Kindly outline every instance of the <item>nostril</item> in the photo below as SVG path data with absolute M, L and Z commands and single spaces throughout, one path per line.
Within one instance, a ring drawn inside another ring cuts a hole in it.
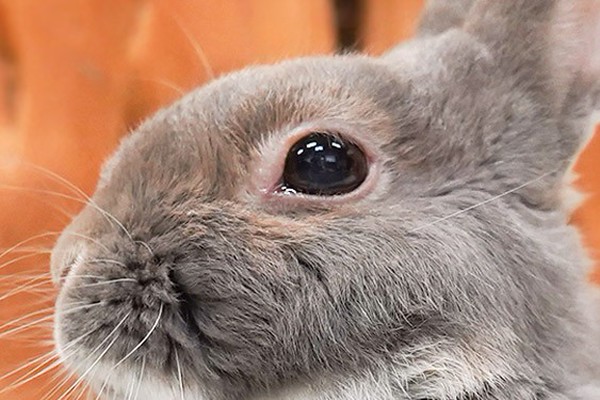
M 154 265 L 159 265 L 163 263 L 163 257 L 159 256 L 161 255 L 153 254 L 151 260 Z
M 86 249 L 82 246 L 73 246 L 73 247 L 64 252 L 57 248 L 52 252 L 51 259 L 51 270 L 54 283 L 58 288 L 61 288 L 70 272 L 76 269 L 85 262 L 86 254 Z
M 142 262 L 136 261 L 129 261 L 125 263 L 125 267 L 126 267 L 128 271 L 132 272 L 137 271 L 144 269 L 144 265 Z

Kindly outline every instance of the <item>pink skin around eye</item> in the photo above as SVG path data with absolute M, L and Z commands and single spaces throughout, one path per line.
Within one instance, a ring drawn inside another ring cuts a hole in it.
M 335 122 L 321 121 L 317 123 L 308 123 L 291 130 L 288 135 L 267 145 L 253 173 L 251 192 L 256 196 L 261 203 L 265 203 L 277 208 L 284 208 L 302 206 L 336 204 L 356 201 L 371 193 L 381 173 L 381 166 L 377 154 L 371 146 L 363 140 L 360 140 L 355 128 L 346 124 Z M 331 133 L 355 144 L 365 153 L 369 167 L 368 174 L 364 181 L 358 188 L 347 194 L 330 196 L 321 196 L 296 193 L 292 194 L 279 192 L 286 157 L 290 148 L 301 139 L 313 132 Z

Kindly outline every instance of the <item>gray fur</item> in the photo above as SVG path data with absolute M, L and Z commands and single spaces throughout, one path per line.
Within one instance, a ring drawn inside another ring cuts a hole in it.
M 58 300 L 56 335 L 59 350 L 89 331 L 73 357 L 63 350 L 66 365 L 83 374 L 98 355 L 91 352 L 118 326 L 118 336 L 101 361 L 99 372 L 86 377 L 97 390 L 107 381 L 105 392 L 127 399 L 125 377 L 138 376 L 142 363 L 159 400 L 302 399 L 558 400 L 600 398 L 600 337 L 593 322 L 586 272 L 588 264 L 575 229 L 568 225 L 560 195 L 569 165 L 584 141 L 590 115 L 598 106 L 600 73 L 555 55 L 579 50 L 579 44 L 550 33 L 560 24 L 559 1 L 536 0 L 479 1 L 454 18 L 453 29 L 444 21 L 443 2 L 431 7 L 420 37 L 397 47 L 381 58 L 350 56 L 305 58 L 270 66 L 249 68 L 214 81 L 153 116 L 128 137 L 106 167 L 92 202 L 72 223 L 57 243 L 52 262 L 55 276 L 67 275 Z M 290 131 L 305 124 L 335 126 L 375 152 L 380 174 L 373 189 L 362 197 L 331 202 L 314 198 L 288 205 L 285 199 L 270 203 L 253 189 L 261 171 L 269 168 L 272 152 Z M 69 304 L 99 304 L 99 306 L 68 313 Z M 158 320 L 157 327 L 135 352 L 121 362 L 145 337 Z M 179 392 L 178 374 L 182 374 L 184 393 Z

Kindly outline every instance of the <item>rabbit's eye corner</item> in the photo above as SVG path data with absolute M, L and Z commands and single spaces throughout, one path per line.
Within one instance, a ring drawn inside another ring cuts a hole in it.
M 321 196 L 331 196 L 347 194 L 358 188 L 366 179 L 369 172 L 369 161 L 364 151 L 357 145 L 337 135 L 321 132 L 312 132 L 294 143 L 288 151 L 285 161 L 282 176 L 276 192 L 284 194 L 301 194 Z

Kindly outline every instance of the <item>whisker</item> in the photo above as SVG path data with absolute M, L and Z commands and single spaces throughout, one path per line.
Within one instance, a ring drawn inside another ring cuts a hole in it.
M 64 360 L 59 358 L 57 354 L 54 357 L 42 364 L 27 375 L 31 374 L 31 375 L 20 381 L 12 385 L 13 387 L 11 390 L 22 386 L 27 384 L 44 375 L 58 368 L 62 367 Z M 50 364 L 46 363 L 50 362 Z M 56 359 L 53 361 L 51 360 Z
M 3 251 L 0 255 L 0 260 L 12 251 L 20 247 L 25 244 L 29 243 L 35 240 L 50 236 L 56 236 L 60 234 L 60 232 L 46 232 L 31 237 L 26 239 L 19 242 L 7 249 Z
M 54 395 L 58 393 L 61 388 L 66 385 L 75 378 L 77 372 L 73 371 L 70 372 L 63 370 L 57 372 L 54 377 L 46 386 L 46 387 L 52 384 L 58 380 L 51 389 L 45 390 L 46 394 L 39 400 L 50 400 Z
M 81 388 L 80 393 L 76 396 L 74 400 L 79 400 L 88 393 L 89 388 L 88 387 L 86 383 L 82 381 L 81 384 L 80 382 Z
M 118 329 L 123 325 L 126 320 L 130 316 L 131 312 L 127 314 L 123 318 L 98 346 L 92 351 L 91 355 L 95 354 L 109 339 L 113 334 L 117 333 L 114 338 L 95 360 L 86 370 L 83 374 L 80 375 L 76 382 L 72 384 L 70 388 L 66 390 L 63 394 L 58 400 L 62 400 L 69 395 L 72 390 L 77 387 L 78 384 L 84 380 L 87 376 L 96 366 L 119 338 Z
M 129 383 L 127 389 L 127 390 L 125 393 L 125 398 L 126 400 L 130 400 L 136 385 L 137 379 L 132 379 Z
M 181 32 L 183 33 L 195 52 L 199 60 L 207 75 L 209 80 L 213 80 L 216 76 L 214 71 L 206 54 L 206 53 L 202 47 L 185 26 L 185 25 L 181 20 L 178 15 L 172 12 L 171 16 L 178 26 Z
M 64 346 L 62 350 L 65 352 L 70 351 L 69 355 L 63 356 L 61 360 L 58 353 L 54 349 L 44 355 L 43 357 L 48 359 L 13 383 L 8 387 L 0 390 L 0 394 L 26 384 L 32 381 L 54 369 L 60 366 L 64 361 L 69 359 L 78 352 L 70 350 L 95 331 L 91 330 L 85 334 L 81 335 Z M 40 361 L 41 357 L 37 357 L 37 358 L 6 375 L 0 377 L 0 381 L 1 381 L 28 367 Z M 53 359 L 57 359 L 49 365 L 45 365 L 52 361 Z
M 105 278 L 105 276 L 99 275 L 77 274 L 75 274 L 70 276 L 72 279 L 79 278 L 92 279 L 96 279 L 100 280 Z M 64 276 L 63 280 L 68 278 Z
M 30 313 L 7 322 L 1 325 L 0 326 L 0 330 L 6 328 L 7 326 L 11 326 L 19 322 L 26 320 L 30 317 L 48 313 L 53 311 L 55 307 L 49 307 L 41 310 L 37 310 Z
M 145 242 L 141 240 L 135 240 L 130 232 L 123 224 L 123 223 L 112 214 L 99 206 L 90 196 L 77 186 L 60 175 L 48 169 L 38 165 L 24 162 L 29 167 L 45 174 L 56 182 L 57 181 L 65 186 L 72 191 L 81 196 L 81 198 L 70 196 L 63 193 L 40 189 L 25 189 L 35 193 L 46 194 L 65 198 L 91 206 L 101 214 L 108 221 L 113 223 L 120 228 L 132 243 L 136 243 L 141 245 L 147 249 L 151 256 L 155 256 L 150 246 Z M 17 186 L 5 185 L 0 185 L 0 188 L 10 188 L 23 190 L 24 189 Z
M 39 256 L 39 254 L 33 253 L 29 254 L 25 254 L 5 262 L 6 263 L 0 264 L 0 269 L 2 269 L 15 264 L 19 262 L 20 261 L 28 259 Z
M 0 382 L 5 380 L 18 373 L 25 369 L 29 368 L 34 365 L 40 363 L 40 365 L 45 365 L 48 361 L 53 360 L 58 358 L 58 353 L 57 355 L 56 350 L 53 349 L 47 352 L 46 352 L 41 355 L 27 361 L 16 368 L 12 370 L 0 377 Z M 8 390 L 7 386 L 6 388 L 0 389 L 0 394 Z M 28 374 L 32 373 L 30 371 Z
M 131 278 L 117 278 L 119 279 L 115 279 L 106 281 L 96 282 L 88 284 L 79 285 L 74 288 L 76 288 L 91 287 L 104 285 L 123 282 L 130 282 L 135 283 L 139 282 L 135 279 Z
M 118 367 L 120 365 L 128 359 L 132 355 L 142 346 L 143 346 L 157 328 L 160 322 L 164 308 L 164 304 L 161 304 L 157 318 L 150 330 L 142 340 L 126 355 L 116 364 L 114 368 Z
M 114 264 L 120 266 L 124 268 L 127 268 L 127 266 L 122 262 L 116 260 L 108 259 L 92 259 L 90 260 L 86 260 L 86 262 L 91 263 L 101 263 Z
M 175 85 L 171 82 L 161 79 L 154 79 L 145 78 L 133 77 L 133 79 L 144 82 L 158 83 L 164 86 L 177 92 L 179 96 L 183 96 L 186 92 L 184 89 Z
M 140 371 L 140 376 L 136 390 L 135 395 L 132 400 L 138 400 L 139 395 L 144 376 L 146 363 L 146 356 L 144 355 L 142 359 L 142 365 Z
M 516 192 L 528 186 L 541 180 L 550 175 L 554 174 L 557 170 L 552 171 L 548 172 L 520 185 L 500 194 L 478 203 L 448 215 L 444 217 L 439 218 L 431 222 L 416 228 L 408 231 L 409 232 L 416 232 L 421 230 L 432 226 L 436 224 L 450 219 L 473 210 L 484 205 L 488 204 L 501 198 Z
M 142 246 L 147 250 L 151 257 L 154 257 L 154 253 L 152 249 L 147 242 L 146 242 L 142 240 L 135 240 L 134 243 L 135 243 Z
M 181 397 L 181 400 L 185 400 L 184 395 L 183 380 L 183 376 L 180 362 L 177 349 L 175 348 L 174 347 L 177 370 L 177 377 L 179 385 L 179 389 Z
M 39 288 L 43 286 L 47 286 L 52 283 L 45 281 L 33 283 L 40 278 L 34 278 L 25 284 L 11 290 L 6 293 L 0 297 L 0 302 L 5 300 L 13 296 L 23 293 L 29 292 L 33 289 Z
M 90 196 L 77 186 L 62 176 L 46 168 L 30 163 L 25 163 L 32 168 L 45 174 L 52 179 L 61 183 L 76 193 L 80 195 L 83 199 L 72 198 L 72 200 L 78 200 L 86 204 L 91 206 L 103 215 L 108 220 L 112 220 L 126 235 L 132 242 L 135 242 L 132 235 L 118 219 L 113 215 L 99 206 Z
M 43 318 L 37 319 L 36 320 L 5 331 L 4 332 L 0 332 L 0 338 L 4 338 L 5 337 L 22 331 L 31 328 L 36 328 L 36 327 L 40 328 L 42 326 L 38 326 L 41 322 L 50 321 L 53 317 L 53 315 L 51 315 Z
M 0 189 L 5 190 L 18 191 L 35 194 L 51 195 L 56 197 L 74 201 L 80 204 L 87 204 L 87 202 L 80 198 L 63 193 L 47 189 L 43 189 L 21 186 L 4 184 L 0 184 Z
M 98 240 L 86 235 L 80 233 L 67 231 L 64 231 L 65 234 L 70 235 L 84 239 L 96 244 L 101 247 L 106 251 L 110 253 L 111 251 L 107 246 Z
M 14 253 L 36 253 L 38 252 L 42 254 L 50 253 L 51 252 L 51 248 L 45 247 L 22 247 L 20 248 L 12 249 L 13 254 Z M 8 248 L 2 248 L 0 251 L 1 252 L 8 250 Z
M 153 325 L 149 331 L 141 341 L 130 351 L 118 362 L 113 366 L 107 376 L 107 380 L 118 367 L 122 364 L 140 348 L 150 337 L 154 332 L 158 326 L 161 318 L 164 307 L 162 303 L 157 318 Z M 105 388 L 106 382 L 101 388 L 98 394 L 97 400 L 99 397 L 102 393 Z
M 0 274 L 0 282 L 3 281 L 8 281 L 12 279 L 17 280 L 15 281 L 22 280 L 27 280 L 37 278 L 42 279 L 46 279 L 50 280 L 51 278 L 51 273 L 49 272 L 39 272 L 41 273 L 31 274 L 20 273 L 8 274 L 3 274 L 5 273 Z
M 40 173 L 45 174 L 49 178 L 55 181 L 55 182 L 63 184 L 65 187 L 70 189 L 77 194 L 83 197 L 81 198 L 86 198 L 87 194 L 81 189 L 70 181 L 57 173 L 45 167 L 26 161 L 21 161 L 25 166 L 30 168 Z
M 22 331 L 35 326 L 43 322 L 50 321 L 54 318 L 54 314 L 52 312 L 55 307 L 51 307 L 44 309 L 35 311 L 28 314 L 7 322 L 0 326 L 0 330 L 7 328 L 34 316 L 41 314 L 45 314 L 50 312 L 50 314 L 43 317 L 34 319 L 34 320 L 7 330 L 0 332 L 0 338 Z M 74 307 L 69 307 L 61 311 L 61 315 L 68 314 L 85 309 L 97 307 L 105 304 L 105 302 L 101 301 L 97 303 L 85 304 Z

